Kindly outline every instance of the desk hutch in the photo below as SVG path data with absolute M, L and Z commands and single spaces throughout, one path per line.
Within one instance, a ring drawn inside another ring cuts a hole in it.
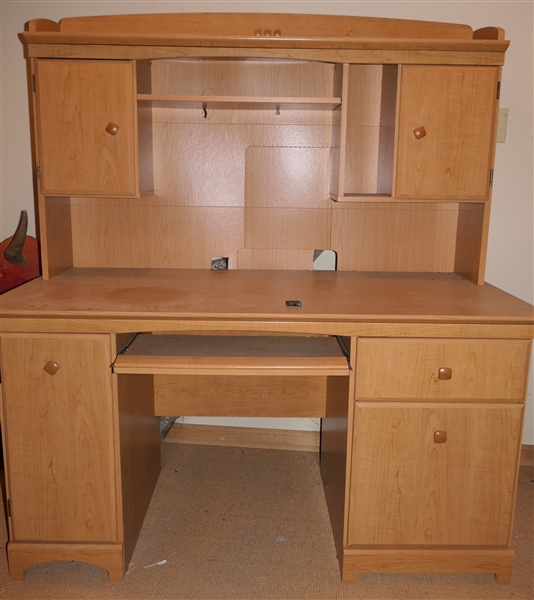
M 85 561 L 107 569 L 110 579 L 123 579 L 160 470 L 158 415 L 321 417 L 321 471 L 344 582 L 363 572 L 490 572 L 509 582 L 514 560 L 511 538 L 533 322 L 532 306 L 484 282 L 501 68 L 508 43 L 499 27 L 474 30 L 464 25 L 372 18 L 270 14 L 150 14 L 30 21 L 22 37 L 27 57 L 43 277 L 2 296 L 3 445 L 6 458 L 10 576 L 19 579 L 32 564 L 63 559 Z M 314 270 L 313 257 L 323 251 L 336 252 L 336 270 Z

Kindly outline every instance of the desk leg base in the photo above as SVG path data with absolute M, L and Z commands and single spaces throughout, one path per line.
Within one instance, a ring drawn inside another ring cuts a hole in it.
M 122 544 L 47 543 L 34 543 L 10 542 L 7 547 L 10 579 L 23 579 L 25 569 L 34 565 L 46 562 L 63 560 L 85 562 L 102 568 L 108 571 L 109 580 L 122 580 L 125 573 Z
M 358 574 L 371 572 L 394 573 L 494 573 L 498 583 L 507 583 L 511 581 L 515 553 L 514 549 L 507 547 L 492 548 L 474 547 L 469 548 L 461 547 L 445 547 L 425 548 L 360 546 L 360 547 L 345 547 L 343 551 L 342 572 L 342 581 L 347 582 L 355 581 Z

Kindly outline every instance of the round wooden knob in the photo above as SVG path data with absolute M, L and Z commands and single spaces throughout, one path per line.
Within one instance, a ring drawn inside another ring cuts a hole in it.
M 447 432 L 443 430 L 439 430 L 434 433 L 434 442 L 437 443 L 445 443 L 447 440 Z
M 44 367 L 45 372 L 52 376 L 56 374 L 60 367 L 58 363 L 55 361 L 50 360 L 47 363 Z
M 116 124 L 111 122 L 107 124 L 106 131 L 107 132 L 112 135 L 116 135 L 119 129 L 119 126 Z
M 415 128 L 413 132 L 416 139 L 420 139 L 426 136 L 426 131 L 424 127 L 422 126 Z
M 452 377 L 452 369 L 450 368 L 440 368 L 438 374 L 438 379 L 443 380 L 450 380 Z

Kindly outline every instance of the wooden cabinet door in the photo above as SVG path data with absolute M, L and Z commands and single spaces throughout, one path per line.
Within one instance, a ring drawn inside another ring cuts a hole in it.
M 72 542 L 117 542 L 117 518 L 112 391 L 110 335 L 48 335 L 2 334 L 3 424 L 6 440 L 6 468 L 11 509 L 11 528 L 13 541 Z
M 451 404 L 425 405 L 405 402 L 361 403 L 356 404 L 350 495 L 348 545 L 475 545 L 508 546 L 510 542 L 519 455 L 523 406 L 519 404 Z M 447 438 L 444 442 L 434 438 L 436 431 L 446 432 Z
M 136 108 L 133 63 L 124 61 L 62 60 L 36 60 L 36 90 L 41 190 L 45 194 L 98 195 L 134 195 L 137 191 Z
M 497 101 L 498 67 L 435 66 L 403 66 L 401 79 L 396 180 L 396 198 L 456 199 L 483 200 L 488 198 L 490 183 L 490 170 L 492 162 Z

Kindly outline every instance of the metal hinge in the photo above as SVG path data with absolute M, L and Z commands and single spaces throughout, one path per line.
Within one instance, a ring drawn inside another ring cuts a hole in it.
M 490 172 L 489 186 L 491 187 L 493 184 L 493 169 L 491 169 Z
M 501 84 L 500 80 L 497 84 L 497 86 L 496 99 L 499 100 L 500 98 L 500 92 Z
M 32 74 L 32 87 L 34 94 L 36 91 L 36 79 L 35 74 Z
M 11 508 L 10 499 L 7 499 L 7 513 L 8 517 L 11 517 Z
M 38 161 L 36 169 L 37 171 L 37 180 L 40 180 L 41 176 L 40 164 Z

